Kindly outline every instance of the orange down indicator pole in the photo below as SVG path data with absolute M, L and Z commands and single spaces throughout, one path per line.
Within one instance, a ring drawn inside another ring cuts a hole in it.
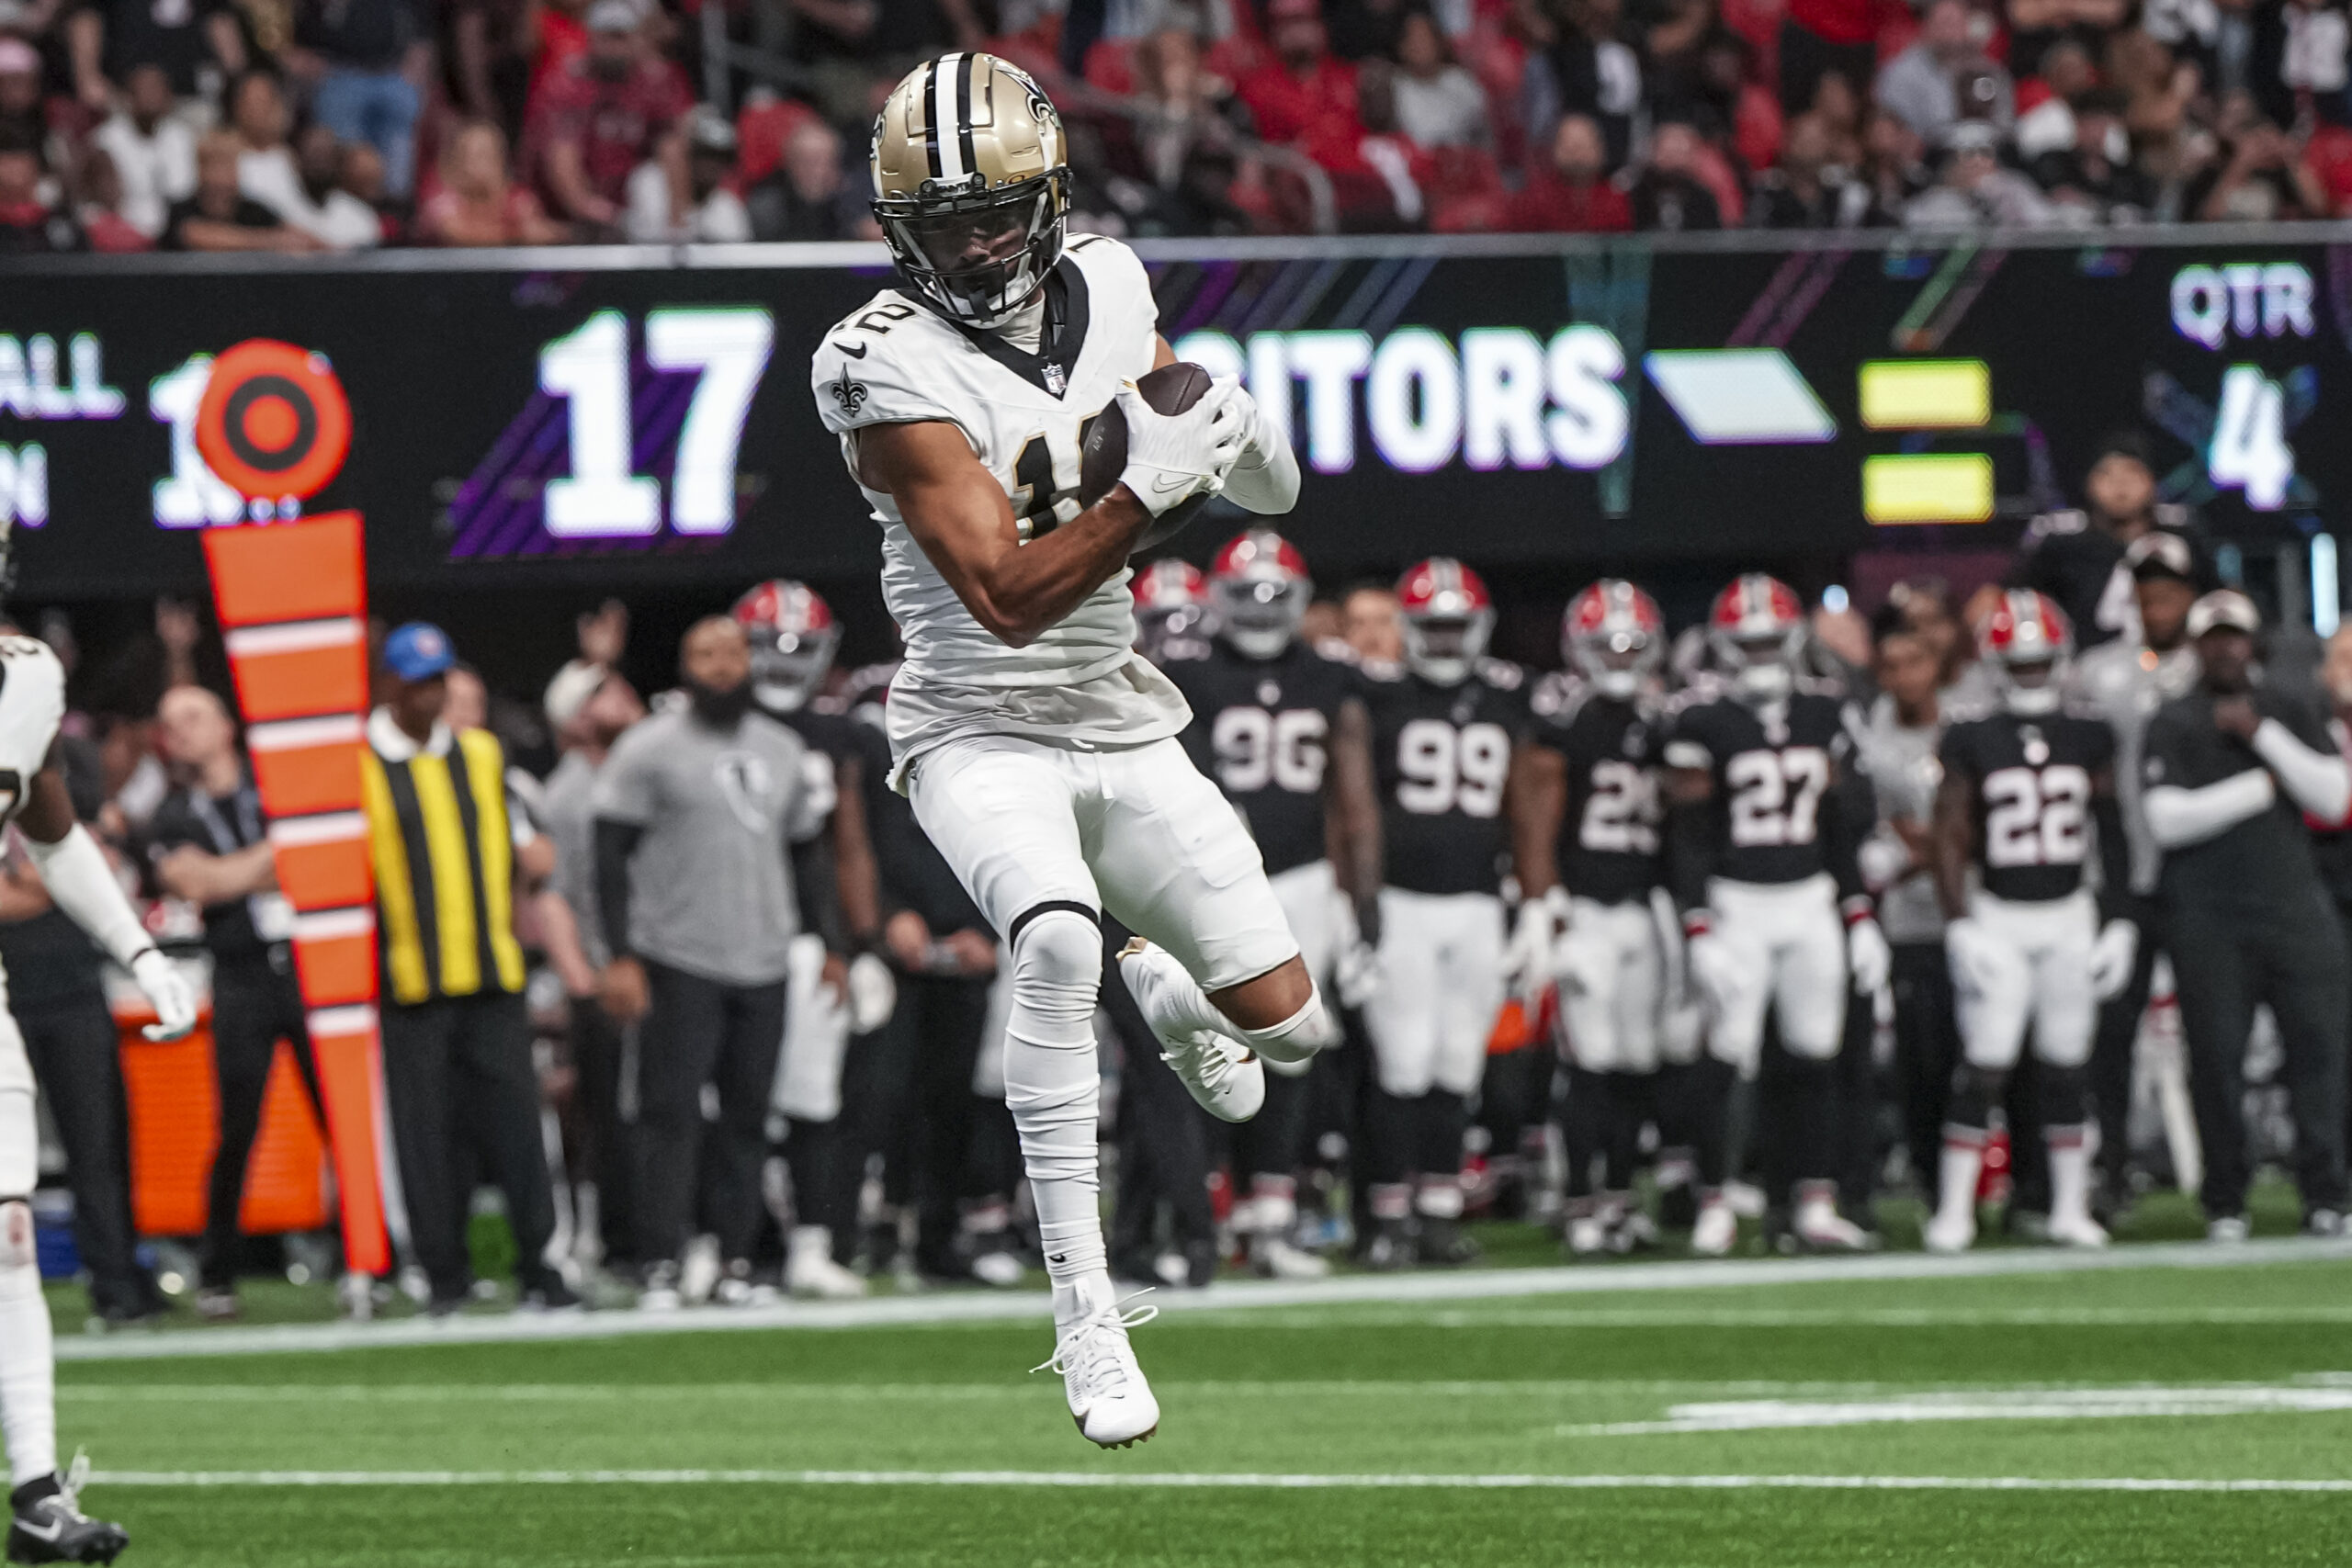
M 292 947 L 317 1064 L 337 1183 L 347 1267 L 368 1275 L 389 1272 L 391 1258 L 379 1181 L 379 1051 L 373 893 L 362 800 L 360 752 L 368 694 L 363 524 L 356 511 L 296 521 L 212 529 L 204 536 L 207 560 L 281 889 L 296 911 Z M 212 472 L 249 499 L 254 518 L 290 517 L 337 474 L 348 452 L 352 423 L 346 398 L 325 357 L 283 343 L 253 339 L 216 358 L 197 418 L 196 444 Z

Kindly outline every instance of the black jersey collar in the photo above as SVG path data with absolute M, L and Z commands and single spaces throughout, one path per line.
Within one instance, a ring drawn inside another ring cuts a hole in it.
M 1044 287 L 1046 310 L 1039 354 L 1031 355 L 1016 349 L 999 333 L 949 321 L 976 347 L 1001 366 L 1057 399 L 1064 397 L 1074 380 L 1077 365 L 1090 327 L 1090 299 L 1084 274 L 1066 254 L 1048 275 Z M 899 291 L 922 303 L 921 296 L 902 287 Z

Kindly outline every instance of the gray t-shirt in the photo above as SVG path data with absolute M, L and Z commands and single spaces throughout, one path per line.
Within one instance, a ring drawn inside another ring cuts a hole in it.
M 719 732 L 682 710 L 655 713 L 622 735 L 597 774 L 592 796 L 595 817 L 640 825 L 645 829 L 630 861 L 629 946 L 648 960 L 727 985 L 768 985 L 785 978 L 798 918 L 788 859 L 789 844 L 811 838 L 822 828 L 825 796 L 815 784 L 808 749 L 791 729 L 760 714 L 748 715 L 731 733 Z
M 601 969 L 610 959 L 598 903 L 594 861 L 594 793 L 599 768 L 577 750 L 566 752 L 542 784 L 540 812 L 557 852 L 557 864 L 550 885 L 572 911 L 583 953 L 591 964 Z

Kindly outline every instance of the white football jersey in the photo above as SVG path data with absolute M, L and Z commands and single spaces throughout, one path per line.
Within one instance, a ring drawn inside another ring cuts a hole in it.
M 34 779 L 47 762 L 65 712 L 65 675 L 61 662 L 47 645 L 28 636 L 0 636 L 0 829 L 15 818 L 28 795 Z M 12 1066 L 0 1046 L 0 1089 L 8 1088 Z M 6 972 L 0 970 L 0 998 L 5 998 Z
M 872 424 L 934 421 L 955 423 L 1011 499 L 1024 543 L 1077 516 L 1083 431 L 1125 382 L 1146 375 L 1154 360 L 1157 309 L 1142 263 L 1123 243 L 1099 235 L 1072 238 L 1047 287 L 1057 293 L 1062 327 L 1042 354 L 1023 353 L 996 334 L 957 327 L 910 294 L 888 288 L 827 333 L 812 359 L 812 391 L 823 423 L 838 435 L 853 478 L 858 476 L 853 433 Z M 1080 743 L 1136 744 L 1180 732 L 1190 718 L 1181 694 L 1132 649 L 1136 634 L 1127 571 L 1122 570 L 1025 649 L 1009 647 L 977 622 L 907 530 L 892 496 L 861 486 L 884 533 L 882 591 L 907 648 L 888 708 L 893 748 L 902 767 L 914 752 L 955 733 L 996 729 Z

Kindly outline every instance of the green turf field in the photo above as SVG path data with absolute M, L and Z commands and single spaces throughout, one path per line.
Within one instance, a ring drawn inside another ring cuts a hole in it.
M 1184 1311 L 1137 1332 L 1166 1414 L 1158 1438 L 1128 1452 L 1099 1453 L 1073 1433 L 1054 1379 L 1023 1375 L 1051 1349 L 1042 1323 L 796 1329 L 68 1363 L 61 1371 L 64 1440 L 88 1446 L 101 1476 L 85 1501 L 131 1528 L 135 1561 L 192 1564 L 509 1564 L 763 1562 L 886 1564 L 1992 1564 L 2341 1563 L 2352 1560 L 2352 1261 L 2314 1259 L 2249 1266 L 1627 1291 Z

